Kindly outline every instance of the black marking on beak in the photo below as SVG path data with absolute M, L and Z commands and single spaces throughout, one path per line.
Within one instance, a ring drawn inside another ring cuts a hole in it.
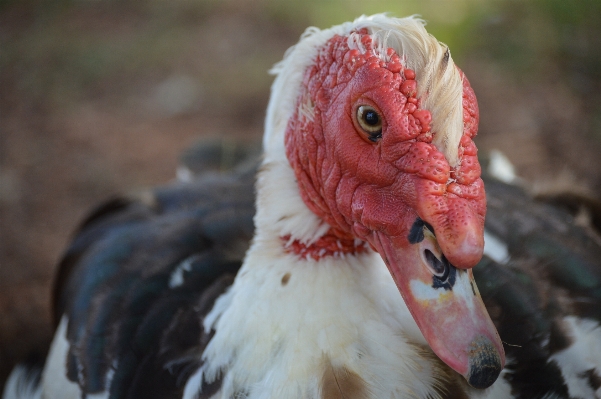
M 502 370 L 501 359 L 497 350 L 487 337 L 478 337 L 470 344 L 469 353 L 469 371 L 466 377 L 469 384 L 476 388 L 483 389 L 488 387 L 494 383 Z
M 412 244 L 420 243 L 424 238 L 424 226 L 434 234 L 434 230 L 430 224 L 422 220 L 421 218 L 417 217 L 410 230 L 408 237 L 408 241 Z

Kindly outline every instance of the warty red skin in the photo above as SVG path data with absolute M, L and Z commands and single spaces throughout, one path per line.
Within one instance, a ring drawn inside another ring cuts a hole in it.
M 303 200 L 312 211 L 332 226 L 332 231 L 341 238 L 357 237 L 366 240 L 375 232 L 383 232 L 400 248 L 409 245 L 407 238 L 410 228 L 418 216 L 432 226 L 442 251 L 452 264 L 460 268 L 471 268 L 481 259 L 483 248 L 483 230 L 486 207 L 484 187 L 481 179 L 476 147 L 472 139 L 477 133 L 478 109 L 475 95 L 463 73 L 464 130 L 458 150 L 460 160 L 457 167 L 452 168 L 441 151 L 432 143 L 433 135 L 442 134 L 432 130 L 430 111 L 420 108 L 420 99 L 416 98 L 417 84 L 414 71 L 402 67 L 399 57 L 392 49 L 387 49 L 388 62 L 384 62 L 370 50 L 371 38 L 363 32 L 362 43 L 369 49 L 364 53 L 349 49 L 347 37 L 334 36 L 319 52 L 314 64 L 306 71 L 299 99 L 299 105 L 310 105 L 313 109 L 313 118 L 308 118 L 297 110 L 289 122 L 286 133 L 287 155 L 296 175 Z M 361 105 L 371 105 L 383 116 L 382 139 L 375 143 L 368 140 L 355 119 L 356 109 Z

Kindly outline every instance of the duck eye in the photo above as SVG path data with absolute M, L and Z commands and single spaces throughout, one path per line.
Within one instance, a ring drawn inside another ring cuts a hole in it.
M 357 112 L 357 119 L 358 123 L 361 128 L 367 135 L 367 137 L 370 141 L 375 142 L 379 141 L 382 137 L 382 119 L 380 115 L 373 107 L 367 105 L 363 105 L 358 107 Z

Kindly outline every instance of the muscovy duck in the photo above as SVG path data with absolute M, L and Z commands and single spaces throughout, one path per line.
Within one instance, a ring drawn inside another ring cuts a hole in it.
M 465 75 L 454 65 L 448 48 L 427 33 L 421 20 L 374 15 L 325 30 L 309 28 L 277 67 L 266 122 L 260 167 L 241 166 L 227 174 L 207 173 L 189 181 L 153 190 L 136 197 L 111 201 L 89 216 L 62 260 L 55 292 L 57 332 L 40 378 L 27 378 L 27 371 L 17 368 L 8 382 L 5 397 L 96 398 L 470 398 L 601 397 L 601 291 L 600 244 L 594 232 L 571 224 L 570 215 L 534 201 L 518 188 L 493 181 L 487 182 L 488 216 L 485 232 L 486 200 L 473 138 L 477 132 L 478 110 L 475 96 Z M 252 188 L 257 168 L 256 199 Z

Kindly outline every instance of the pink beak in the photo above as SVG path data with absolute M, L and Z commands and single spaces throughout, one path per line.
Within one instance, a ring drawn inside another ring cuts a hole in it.
M 369 242 L 382 256 L 398 288 L 418 326 L 434 352 L 448 365 L 464 377 L 474 388 L 486 388 L 493 384 L 504 366 L 505 360 L 504 350 L 499 336 L 480 297 L 471 269 L 456 268 L 446 259 L 434 235 L 427 226 L 418 217 L 408 237 L 390 237 L 380 232 L 373 232 L 368 238 Z

